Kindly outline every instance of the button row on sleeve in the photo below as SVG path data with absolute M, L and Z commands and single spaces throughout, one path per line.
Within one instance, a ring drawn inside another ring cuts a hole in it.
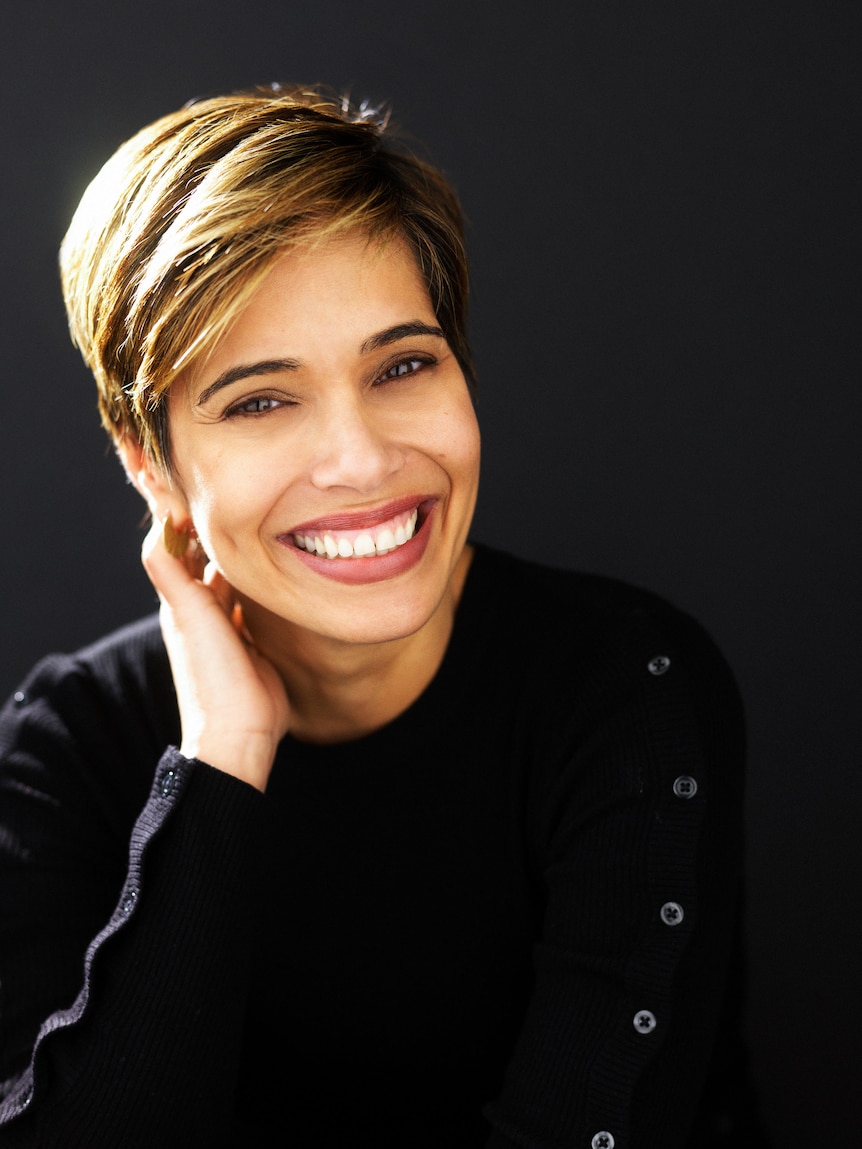
M 657 1026 L 657 1020 L 652 1011 L 643 1009 L 637 1012 L 633 1019 L 633 1026 L 638 1034 L 651 1034 Z M 667 902 L 659 909 L 662 922 L 673 927 L 683 920 L 684 912 L 679 903 Z M 647 671 L 655 677 L 663 676 L 670 668 L 671 660 L 666 654 L 660 654 L 653 657 L 647 664 Z M 591 1139 L 591 1149 L 614 1149 L 615 1139 L 609 1131 L 599 1131 Z M 674 793 L 681 797 L 691 797 L 696 790 L 696 784 L 692 778 L 678 778 L 673 785 Z
M 673 782 L 673 792 L 678 797 L 688 799 L 694 797 L 697 792 L 697 781 L 689 775 L 681 775 Z M 657 654 L 647 664 L 647 669 L 652 676 L 660 676 L 666 673 L 671 665 L 671 659 L 666 654 Z
M 634 1028 L 639 1034 L 648 1035 L 656 1029 L 658 1023 L 655 1014 L 643 1008 L 634 1015 L 633 1022 Z M 680 924 L 684 917 L 684 909 L 679 903 L 670 901 L 662 905 L 659 912 L 662 921 L 668 926 L 673 927 Z M 677 798 L 690 799 L 697 793 L 697 781 L 689 775 L 681 775 L 673 781 L 673 792 Z M 657 677 L 663 675 L 670 669 L 671 661 L 666 654 L 655 655 L 646 665 L 650 674 Z M 592 1140 L 591 1149 L 612 1149 L 615 1143 L 612 1135 L 605 1131 L 595 1134 Z

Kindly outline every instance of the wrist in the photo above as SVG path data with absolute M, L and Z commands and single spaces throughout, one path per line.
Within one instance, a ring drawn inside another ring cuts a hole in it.
M 188 758 L 194 758 L 253 786 L 261 792 L 265 791 L 274 760 L 277 746 L 270 737 L 262 735 L 247 735 L 240 737 L 234 734 L 228 735 L 204 734 L 197 737 L 184 737 L 179 751 Z

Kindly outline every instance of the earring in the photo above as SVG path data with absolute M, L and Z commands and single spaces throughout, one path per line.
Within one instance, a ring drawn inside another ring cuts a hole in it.
M 163 522 L 163 543 L 169 554 L 176 558 L 182 558 L 187 551 L 191 537 L 194 533 L 194 529 L 190 523 L 182 529 L 178 530 L 175 526 L 170 512 L 168 512 Z

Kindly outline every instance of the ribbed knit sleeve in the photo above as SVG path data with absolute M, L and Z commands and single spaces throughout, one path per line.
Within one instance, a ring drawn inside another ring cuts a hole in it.
M 713 1049 L 734 930 L 742 847 L 743 726 L 739 700 L 724 661 L 698 627 L 672 612 L 636 611 L 590 657 L 575 693 L 555 692 L 544 707 L 546 736 L 537 747 L 529 825 L 536 872 L 544 893 L 544 911 L 534 953 L 534 988 L 500 1096 L 486 1109 L 495 1130 L 486 1149 L 636 1149 L 685 1147 Z M 560 675 L 570 689 L 574 677 Z
M 137 818 L 123 826 L 123 810 L 133 808 L 148 754 L 122 753 L 130 739 L 116 741 L 113 762 L 100 760 L 99 739 L 80 733 L 109 712 L 83 669 L 55 659 L 45 664 L 15 696 L 1 723 L 3 824 L 16 828 L 0 838 L 0 974 L 2 978 L 4 1102 L 0 1103 L 0 1145 L 5 1149 L 151 1149 L 156 1145 L 217 1145 L 230 1121 L 249 971 L 246 955 L 254 927 L 258 828 L 263 798 L 252 788 L 168 747 L 150 770 L 150 787 Z M 67 970 L 78 971 L 73 985 Z

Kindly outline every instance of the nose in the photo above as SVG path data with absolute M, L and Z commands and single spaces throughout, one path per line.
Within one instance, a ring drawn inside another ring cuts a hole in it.
M 404 465 L 404 451 L 375 420 L 372 413 L 363 409 L 360 402 L 340 405 L 337 410 L 330 409 L 322 421 L 318 446 L 311 463 L 311 480 L 314 486 L 323 489 L 339 486 L 370 494 L 381 486 Z

